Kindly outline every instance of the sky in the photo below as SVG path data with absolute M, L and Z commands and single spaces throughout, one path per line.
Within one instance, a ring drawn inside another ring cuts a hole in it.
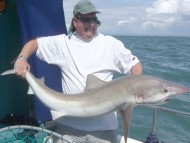
M 137 36 L 141 35 L 156 36 L 190 36 L 190 0 L 91 0 L 91 1 L 101 13 L 97 14 L 98 17 L 101 22 L 101 26 L 98 29 L 98 31 L 105 34 L 118 35 L 133 35 Z M 63 6 L 65 14 L 65 18 L 67 27 L 69 27 L 73 14 L 72 15 L 74 5 L 79 1 L 77 0 L 63 0 Z

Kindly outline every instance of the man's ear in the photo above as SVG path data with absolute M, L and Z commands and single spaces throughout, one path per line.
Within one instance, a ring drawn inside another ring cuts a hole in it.
M 76 27 L 76 23 L 77 19 L 74 17 L 72 20 L 73 26 Z

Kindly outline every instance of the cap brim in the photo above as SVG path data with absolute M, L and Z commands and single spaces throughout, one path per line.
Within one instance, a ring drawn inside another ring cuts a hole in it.
M 81 11 L 80 14 L 84 14 L 95 13 L 101 13 L 98 11 L 91 11 L 85 12 Z M 78 12 L 77 14 L 79 14 Z

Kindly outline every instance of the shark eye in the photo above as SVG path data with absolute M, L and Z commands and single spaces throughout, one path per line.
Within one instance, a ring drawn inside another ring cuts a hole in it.
M 165 93 L 166 93 L 170 90 L 167 88 L 166 88 L 162 91 Z

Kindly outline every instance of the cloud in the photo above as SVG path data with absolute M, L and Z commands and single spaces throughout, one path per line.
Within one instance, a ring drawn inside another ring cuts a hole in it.
M 166 29 L 167 27 L 171 27 L 173 24 L 185 22 L 190 22 L 190 0 L 158 0 L 153 3 L 152 7 L 150 7 L 146 9 L 147 19 L 142 25 L 143 29 L 155 28 L 159 28 Z
M 137 20 L 137 18 L 135 17 L 130 17 L 126 20 L 118 21 L 118 24 L 119 26 L 124 25 L 132 24 L 136 22 Z
M 181 14 L 185 14 L 190 15 L 190 0 L 183 0 L 180 4 L 180 9 L 179 9 Z
M 158 0 L 154 2 L 152 7 L 146 9 L 146 12 L 149 14 L 147 15 L 162 14 L 190 14 L 190 0 Z
M 178 7 L 178 1 L 180 0 L 158 0 L 153 3 L 153 7 L 147 8 L 146 11 L 149 17 L 150 16 L 157 14 L 172 14 L 177 13 Z
M 169 27 L 175 20 L 175 18 L 171 17 L 170 18 L 163 20 L 158 20 L 160 19 L 156 20 L 149 20 L 143 23 L 142 26 L 142 27 L 144 30 L 158 28 L 163 29 L 167 29 L 167 27 Z

